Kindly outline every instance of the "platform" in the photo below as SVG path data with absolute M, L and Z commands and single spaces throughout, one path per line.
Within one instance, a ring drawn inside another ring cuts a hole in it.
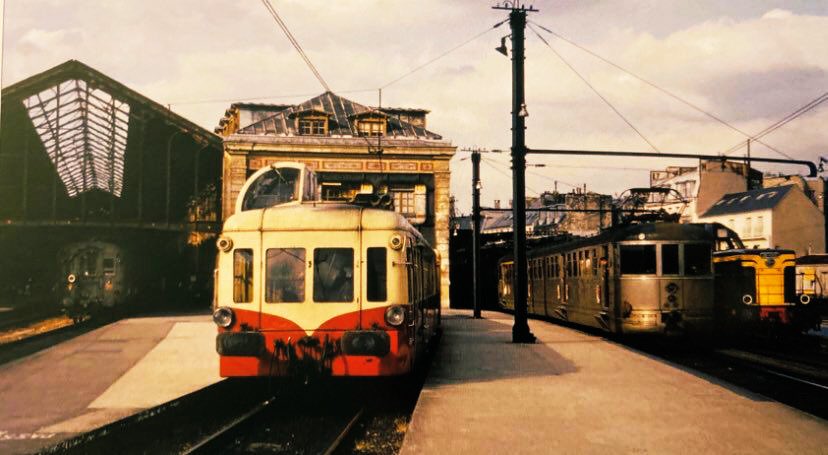
M 172 316 L 125 319 L 100 328 L 22 359 L 0 366 L 0 453 L 20 453 L 34 451 L 148 408 L 161 404 L 220 380 L 218 373 L 218 357 L 215 351 L 215 326 L 207 314 L 194 316 Z
M 818 453 L 828 452 L 828 422 L 705 375 L 665 362 L 607 340 L 546 322 L 530 320 L 531 331 L 539 338 L 536 345 L 511 344 L 511 316 L 485 311 L 483 320 L 470 319 L 470 311 L 449 311 L 444 316 L 444 336 L 413 414 L 401 454 L 560 453 L 594 454 L 619 453 L 653 454 L 682 453 L 749 453 L 753 454 Z

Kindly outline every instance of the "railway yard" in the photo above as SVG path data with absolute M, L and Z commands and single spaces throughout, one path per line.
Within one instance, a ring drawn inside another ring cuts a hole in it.
M 757 453 L 819 453 L 828 443 L 828 367 L 826 361 L 827 337 L 815 335 L 783 345 L 758 341 L 747 346 L 732 341 L 725 346 L 700 345 L 681 339 L 615 338 L 593 331 L 538 319 L 529 321 L 539 340 L 535 345 L 510 344 L 511 315 L 487 311 L 482 319 L 474 319 L 465 311 L 451 310 L 444 315 L 442 343 L 428 362 L 431 366 L 406 379 L 310 379 L 306 382 L 281 379 L 220 379 L 214 350 L 214 325 L 206 314 L 132 317 L 107 324 L 70 326 L 0 346 L 0 387 L 5 405 L 0 412 L 0 453 L 502 453 L 543 453 L 551 450 L 569 453 L 641 452 L 646 453 L 700 452 L 731 453 L 746 447 Z

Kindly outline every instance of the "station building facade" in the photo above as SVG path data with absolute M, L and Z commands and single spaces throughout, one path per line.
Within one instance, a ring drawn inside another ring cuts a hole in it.
M 328 91 L 318 96 L 297 105 L 234 103 L 226 112 L 215 131 L 224 138 L 222 194 L 222 214 L 224 220 L 232 213 L 236 199 L 247 177 L 262 167 L 278 161 L 302 162 L 317 173 L 322 200 L 348 201 L 361 193 L 385 193 L 392 197 L 394 210 L 406 217 L 441 254 L 442 306 L 449 307 L 449 251 L 450 181 L 449 162 L 457 148 L 439 135 L 427 129 L 426 116 L 429 111 L 421 109 L 367 107 Z

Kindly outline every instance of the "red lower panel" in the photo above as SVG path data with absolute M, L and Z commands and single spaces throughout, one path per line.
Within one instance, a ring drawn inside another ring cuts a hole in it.
M 359 312 L 341 315 L 328 320 L 309 336 L 293 322 L 274 315 L 262 314 L 263 333 L 265 337 L 265 351 L 259 357 L 220 356 L 220 375 L 224 377 L 255 376 L 287 376 L 321 372 L 334 376 L 388 376 L 408 374 L 412 365 L 412 352 L 407 331 L 383 327 L 385 307 L 363 311 L 361 325 Z M 339 341 L 345 331 L 341 327 L 351 327 L 355 329 L 384 330 L 390 336 L 390 353 L 382 357 L 346 355 L 339 352 Z M 242 311 L 237 311 L 237 321 L 252 320 L 252 315 Z M 237 324 L 231 331 L 239 331 Z

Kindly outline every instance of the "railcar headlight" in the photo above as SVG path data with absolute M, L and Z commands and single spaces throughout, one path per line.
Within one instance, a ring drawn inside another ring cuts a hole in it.
M 226 328 L 232 325 L 234 321 L 234 313 L 231 308 L 225 307 L 220 307 L 214 311 L 213 316 L 213 320 L 219 327 Z
M 77 278 L 75 274 L 70 273 L 67 278 L 68 283 L 70 283 L 71 284 L 76 282 Z
M 811 299 L 809 295 L 805 294 L 801 294 L 799 298 L 801 304 L 805 305 L 809 304 Z
M 391 306 L 386 309 L 385 315 L 385 319 L 388 324 L 392 326 L 400 326 L 404 322 L 405 318 L 405 311 L 404 307 L 400 306 Z
M 671 282 L 666 286 L 666 290 L 671 294 L 673 294 L 677 292 L 679 288 L 677 284 Z
M 217 240 L 216 244 L 218 249 L 222 251 L 227 252 L 231 250 L 233 245 L 232 239 L 225 237 L 221 237 Z
M 744 294 L 742 298 L 742 302 L 746 305 L 751 305 L 753 302 L 753 297 L 749 294 Z
M 667 296 L 667 301 L 672 304 L 676 302 L 677 298 L 674 294 L 671 294 Z

